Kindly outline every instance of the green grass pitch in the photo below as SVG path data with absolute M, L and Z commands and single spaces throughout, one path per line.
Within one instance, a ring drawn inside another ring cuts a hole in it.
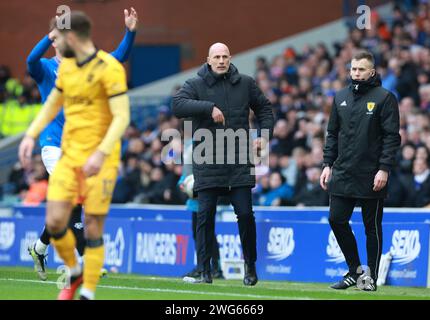
M 106 277 L 101 279 L 97 290 L 96 299 L 101 300 L 134 300 L 138 299 L 153 300 L 258 300 L 266 299 L 273 300 L 285 299 L 290 300 L 328 299 L 343 300 L 383 300 L 387 299 L 410 300 L 430 300 L 430 288 L 418 288 L 385 286 L 379 287 L 377 292 L 368 293 L 351 288 L 344 291 L 337 291 L 328 288 L 328 284 L 284 282 L 276 281 L 261 281 L 254 287 L 245 287 L 240 280 L 214 280 L 214 284 L 194 284 L 184 283 L 181 278 L 171 278 L 144 276 L 132 274 L 117 274 L 109 273 Z M 37 276 L 32 268 L 14 267 L 0 267 L 0 300 L 10 299 L 19 300 L 54 300 L 59 292 L 55 281 L 59 275 L 53 270 L 48 270 L 48 280 L 44 282 L 38 280 Z

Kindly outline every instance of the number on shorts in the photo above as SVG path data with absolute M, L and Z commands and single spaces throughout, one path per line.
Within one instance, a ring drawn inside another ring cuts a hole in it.
M 114 185 L 114 181 L 109 179 L 103 179 L 103 196 L 106 197 L 111 197 L 113 192 Z

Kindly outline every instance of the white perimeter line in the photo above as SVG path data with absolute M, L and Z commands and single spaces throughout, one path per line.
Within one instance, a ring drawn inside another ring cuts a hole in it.
M 175 293 L 182 293 L 202 295 L 212 295 L 223 296 L 242 297 L 260 299 L 271 299 L 294 300 L 312 300 L 308 297 L 296 297 L 277 296 L 265 295 L 247 294 L 233 293 L 219 292 L 205 291 L 183 290 L 166 289 L 154 288 L 145 288 L 135 287 L 117 286 L 103 285 L 99 285 L 96 287 L 118 290 L 128 290 L 141 291 L 152 292 Z M 5 281 L 22 282 L 44 284 L 51 284 L 56 285 L 56 282 L 52 281 L 28 280 L 24 279 L 0 278 L 0 281 Z

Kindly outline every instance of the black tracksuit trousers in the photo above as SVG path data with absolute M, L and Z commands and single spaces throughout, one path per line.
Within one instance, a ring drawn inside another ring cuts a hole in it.
M 356 240 L 349 223 L 351 217 L 355 206 L 360 204 L 362 211 L 362 216 L 365 228 L 366 237 L 367 261 L 371 277 L 376 280 L 378 276 L 379 266 L 382 250 L 382 223 L 384 198 L 368 199 L 349 198 L 332 195 L 330 197 L 330 209 L 329 222 L 339 245 L 345 257 L 350 273 L 361 273 L 361 265 Z

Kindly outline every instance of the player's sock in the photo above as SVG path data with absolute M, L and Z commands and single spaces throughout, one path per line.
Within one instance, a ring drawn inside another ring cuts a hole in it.
M 82 206 L 80 205 L 76 205 L 72 210 L 72 211 L 69 223 L 69 228 L 71 229 L 75 236 L 76 240 L 76 248 L 78 252 L 81 257 L 84 255 L 84 251 L 86 243 L 85 242 L 84 230 L 81 217 L 82 213 Z
M 59 255 L 63 260 L 66 266 L 72 268 L 79 264 L 75 252 L 76 241 L 75 237 L 70 229 L 66 229 L 62 232 L 57 234 L 52 234 L 51 241 L 57 251 Z
M 45 226 L 42 233 L 36 243 L 34 248 L 37 254 L 44 255 L 50 242 L 50 235 L 48 231 L 47 230 L 46 226 Z
M 100 273 L 103 266 L 104 260 L 104 249 L 103 238 L 96 240 L 91 240 L 87 239 L 87 245 L 85 249 L 84 262 L 84 271 L 83 288 L 92 292 L 95 292 L 97 284 L 100 278 Z
M 46 224 L 45 226 L 42 233 L 40 237 L 40 241 L 44 244 L 48 246 L 50 243 L 50 237 L 51 237 L 48 231 L 47 230 Z
M 95 295 L 94 291 L 92 291 L 84 287 L 82 287 L 80 291 L 80 296 L 81 296 L 80 300 L 94 300 L 95 296 Z
M 79 276 L 82 272 L 82 268 L 80 264 L 79 263 L 77 264 L 73 267 L 70 268 L 70 276 L 75 277 Z
M 37 254 L 41 255 L 45 255 L 45 251 L 46 252 L 48 246 L 45 244 L 39 239 L 38 239 L 35 244 L 35 246 L 34 248 Z

